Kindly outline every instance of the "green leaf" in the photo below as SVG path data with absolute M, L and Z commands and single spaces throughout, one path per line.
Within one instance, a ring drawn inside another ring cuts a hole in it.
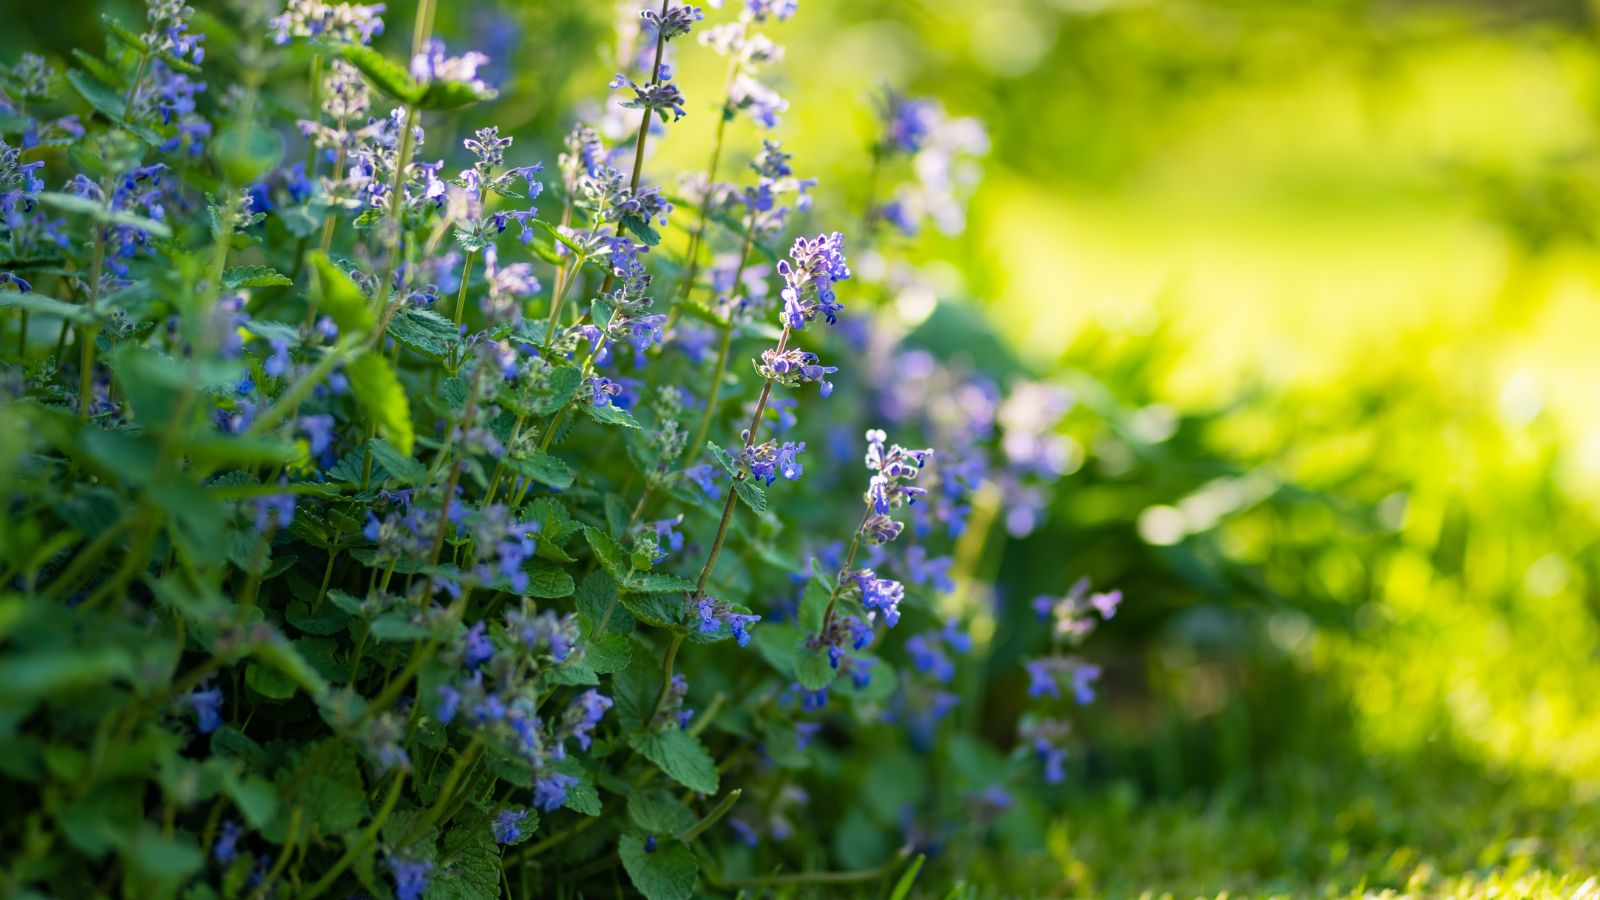
M 566 597 L 573 594 L 575 585 L 571 576 L 557 566 L 544 560 L 536 560 L 525 570 L 528 576 L 528 587 L 521 592 L 521 596 L 549 599 Z
M 441 80 L 430 82 L 426 87 L 419 103 L 420 108 L 432 110 L 450 110 L 481 101 L 490 100 L 497 96 L 497 92 L 491 89 L 479 90 L 464 82 Z
M 249 664 L 245 671 L 245 683 L 261 697 L 274 701 L 287 701 L 295 695 L 295 686 L 294 682 L 275 670 L 261 665 Z
M 245 820 L 254 828 L 263 828 L 274 818 L 278 808 L 278 796 L 276 788 L 273 784 L 258 776 L 239 777 L 231 773 L 224 780 L 224 788 L 239 809 Z M 231 767 L 232 763 L 223 763 Z
M 740 500 L 757 513 L 765 513 L 767 506 L 766 495 L 764 490 L 759 486 L 749 481 L 740 479 L 733 482 L 734 489 Z
M 276 340 L 294 348 L 302 345 L 301 335 L 296 328 L 286 323 L 265 320 L 251 319 L 244 323 L 243 328 L 254 336 L 270 342 Z
M 638 620 L 654 626 L 681 632 L 688 631 L 682 623 L 683 600 L 674 595 L 654 593 L 644 594 L 623 593 L 620 598 L 621 604 Z
M 314 635 L 330 635 L 342 633 L 348 626 L 350 615 L 332 605 L 326 604 L 316 615 L 312 615 L 307 605 L 302 600 L 289 603 L 285 611 L 285 619 L 299 631 Z
M 803 637 L 796 658 L 796 680 L 807 690 L 816 691 L 828 686 L 833 680 L 837 672 L 831 665 L 825 648 L 811 648 Z
M 431 636 L 433 632 L 430 627 L 412 622 L 408 614 L 401 611 L 393 611 L 374 618 L 370 624 L 369 637 L 375 640 L 394 642 L 407 642 L 419 640 Z
M 508 458 L 504 460 L 508 469 L 541 484 L 563 490 L 574 484 L 575 475 L 571 467 L 562 459 L 534 449 L 529 456 L 522 458 Z
M 445 863 L 431 874 L 423 900 L 497 900 L 500 896 L 501 859 L 499 848 L 487 823 L 473 832 L 459 826 L 448 829 L 444 842 Z M 531 833 L 537 822 L 536 813 L 529 811 L 529 818 L 523 822 L 524 833 Z
M 422 355 L 437 359 L 446 358 L 459 341 L 460 333 L 453 322 L 432 310 L 413 307 L 401 309 L 390 321 L 387 333 L 397 341 Z
M 820 630 L 831 591 L 825 590 L 814 580 L 809 580 L 806 585 L 801 600 L 798 613 L 798 621 L 802 628 L 814 633 Z
M 404 389 L 388 362 L 379 351 L 367 350 L 348 365 L 346 371 L 354 395 L 376 423 L 379 433 L 394 445 L 401 454 L 408 456 L 412 453 L 414 437 L 410 409 Z
M 632 656 L 632 643 L 622 634 L 607 633 L 598 640 L 590 642 L 586 647 L 584 658 L 598 674 L 609 674 L 625 670 L 630 663 Z
M 106 647 L 97 649 L 65 650 L 53 648 L 12 652 L 0 661 L 0 702 L 20 704 L 49 696 L 65 699 L 79 691 L 101 687 L 112 681 L 132 677 L 135 661 L 123 650 Z
M 647 900 L 688 900 L 694 896 L 698 878 L 698 863 L 692 851 L 680 841 L 660 837 L 654 851 L 645 851 L 645 837 L 625 833 L 619 840 L 619 853 L 625 869 L 634 885 Z
M 587 622 L 593 640 L 593 629 L 599 628 L 603 619 L 606 623 L 606 634 L 626 635 L 634 629 L 633 617 L 617 600 L 617 583 L 607 572 L 595 571 L 586 576 L 576 593 L 575 602 L 578 610 Z
M 267 266 L 255 265 L 229 268 L 223 275 L 223 283 L 228 290 L 276 286 L 292 286 L 293 282 L 286 276 Z
M 125 212 L 110 210 L 98 202 L 76 195 L 57 192 L 40 192 L 37 196 L 40 201 L 46 205 L 67 213 L 86 215 L 101 223 L 134 228 L 145 232 L 152 236 L 165 239 L 171 237 L 171 230 L 162 222 Z
M 181 884 L 200 870 L 206 858 L 193 839 L 184 834 L 168 837 L 152 826 L 145 826 L 134 838 L 124 853 L 130 871 L 146 881 L 175 886 Z
M 345 60 L 362 72 L 379 91 L 404 104 L 415 103 L 421 99 L 425 89 L 410 78 L 406 70 L 369 46 L 356 44 L 345 44 L 340 49 Z
M 647 759 L 653 762 L 677 782 L 697 793 L 707 795 L 715 794 L 718 790 L 719 778 L 714 762 L 704 745 L 694 736 L 679 728 L 668 728 L 655 731 L 635 732 L 629 736 L 629 745 Z
M 5 292 L 0 294 L 0 309 L 15 308 L 24 310 L 32 314 L 56 316 L 75 322 L 86 323 L 94 320 L 86 308 L 78 306 L 56 299 L 33 293 Z
M 554 765 L 555 770 L 562 774 L 577 778 L 578 782 L 568 788 L 564 805 L 568 808 L 585 815 L 600 816 L 602 809 L 601 803 L 591 775 L 574 757 L 570 756 Z
M 579 406 L 592 419 L 603 424 L 617 425 L 623 427 L 637 429 L 642 428 L 628 411 L 612 405 L 599 406 L 589 403 L 584 403 Z
M 278 780 L 280 791 L 288 789 L 297 770 L 329 741 L 334 742 L 334 747 L 322 755 L 319 763 L 310 769 L 284 798 L 288 806 L 301 806 L 306 821 L 318 828 L 323 835 L 339 835 L 356 827 L 368 816 L 366 789 L 354 749 L 347 743 L 336 738 L 328 738 L 322 742 L 305 746 L 289 755 L 286 766 L 280 772 Z
M 926 859 L 925 854 L 918 854 L 898 880 L 888 900 L 906 900 Z
M 390 443 L 380 438 L 375 438 L 368 444 L 375 461 L 382 465 L 388 475 L 406 485 L 415 485 L 423 483 L 427 475 L 427 468 L 419 461 L 408 454 L 403 454 Z
M 729 454 L 718 444 L 714 442 L 707 442 L 706 446 L 716 463 L 732 478 L 738 479 L 739 474 Z
M 628 814 L 633 823 L 647 835 L 675 835 L 693 826 L 696 820 L 694 814 L 680 801 L 664 789 L 640 789 L 628 800 Z
M 581 370 L 575 366 L 562 366 L 551 370 L 545 381 L 543 388 L 534 401 L 528 404 L 528 411 L 536 415 L 548 415 L 566 406 L 576 394 L 581 385 L 582 377 Z
M 624 586 L 627 591 L 637 593 L 655 593 L 684 592 L 694 589 L 695 582 L 676 576 L 664 573 L 646 572 L 637 572 L 628 579 Z
M 594 554 L 606 572 L 619 582 L 626 581 L 631 571 L 626 563 L 626 556 L 622 549 L 612 537 L 604 532 L 592 527 L 585 527 L 584 536 Z
M 313 298 L 316 309 L 331 318 L 343 333 L 371 331 L 375 323 L 374 315 L 362 290 L 349 276 L 320 251 L 314 251 L 305 256 L 313 273 Z
M 162 136 L 148 127 L 138 123 L 124 123 L 125 101 L 121 92 L 82 70 L 74 68 L 66 72 L 66 79 L 79 95 L 106 118 L 151 145 L 158 145 L 163 142 Z M 86 65 L 93 63 L 101 66 L 105 65 L 85 54 L 77 58 Z
M 647 219 L 634 215 L 626 215 L 621 218 L 620 222 L 626 230 L 634 234 L 645 244 L 653 247 L 659 244 L 661 240 L 661 235 Z

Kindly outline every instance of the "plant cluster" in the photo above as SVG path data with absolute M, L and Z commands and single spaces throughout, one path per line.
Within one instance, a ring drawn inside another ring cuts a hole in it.
M 433 35 L 433 2 L 419 3 L 406 63 L 372 45 L 384 32 L 383 5 L 237 0 L 227 16 L 198 14 L 182 0 L 150 0 L 142 28 L 108 21 L 105 53 L 77 53 L 63 73 L 31 54 L 0 76 L 1 337 L 0 698 L 6 892 L 176 894 L 188 897 L 494 897 L 625 878 L 651 899 L 786 882 L 870 883 L 899 874 L 901 895 L 960 826 L 993 822 L 1028 778 L 1060 781 L 1068 710 L 1091 699 L 1099 667 L 1067 653 L 1121 598 L 1081 588 L 1037 608 L 1053 622 L 1053 652 L 1028 666 L 1035 700 L 1006 763 L 973 768 L 959 676 L 982 665 L 994 620 L 978 567 L 993 532 L 1022 536 L 1037 527 L 1073 449 L 1053 432 L 1071 402 L 1048 384 L 1002 385 L 912 346 L 877 301 L 922 276 L 896 234 L 927 220 L 957 231 L 982 129 L 931 102 L 887 95 L 863 215 L 849 223 L 773 136 L 788 105 L 763 77 L 783 53 L 765 32 L 796 14 L 795 0 L 750 0 L 719 25 L 667 0 L 630 19 L 605 121 L 575 124 L 549 168 L 491 123 L 444 140 L 439 124 L 470 121 L 494 94 L 483 53 L 455 51 Z M 728 60 L 706 168 L 668 186 L 645 176 L 651 150 L 700 118 L 673 79 L 673 57 L 691 37 Z M 885 746 L 931 777 L 885 792 L 842 763 Z M 879 859 L 826 853 L 827 836 L 893 834 Z M 760 149 L 736 171 L 735 136 L 753 126 Z M 913 177 L 877 201 L 880 182 L 904 171 Z

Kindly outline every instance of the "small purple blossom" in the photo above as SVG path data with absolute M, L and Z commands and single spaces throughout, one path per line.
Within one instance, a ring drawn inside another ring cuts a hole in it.
M 528 814 L 526 810 L 512 810 L 506 809 L 498 812 L 493 820 L 492 827 L 496 842 L 500 844 L 512 844 L 521 839 L 523 835 L 521 824 L 526 818 Z

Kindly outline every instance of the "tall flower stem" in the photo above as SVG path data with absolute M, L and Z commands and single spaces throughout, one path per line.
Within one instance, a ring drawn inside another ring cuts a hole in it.
M 652 113 L 651 109 L 645 108 L 635 142 L 635 152 L 630 183 L 630 191 L 637 192 L 641 176 Z M 659 84 L 666 40 L 665 30 L 658 30 L 650 82 L 652 86 Z M 570 401 L 554 414 L 547 426 L 539 449 L 543 451 L 548 448 L 553 435 L 571 403 Z M 553 299 L 549 322 L 545 337 L 546 349 L 551 344 L 562 297 L 558 295 Z M 610 290 L 615 278 L 614 268 L 609 268 L 599 292 L 603 295 Z M 583 261 L 580 257 L 573 268 L 571 277 L 563 288 L 576 279 Z M 613 235 L 622 237 L 624 227 L 619 218 Z M 603 335 L 595 351 L 590 357 L 591 364 L 606 340 Z M 660 13 L 664 17 L 668 11 L 670 0 L 663 0 Z
M 737 499 L 737 490 L 730 486 L 714 540 L 706 562 L 697 580 L 695 589 L 686 599 L 686 605 L 704 596 L 704 591 L 726 538 Z M 652 718 L 660 713 L 670 689 L 676 652 L 684 640 L 684 632 L 675 634 L 668 648 L 664 661 L 662 686 L 657 697 Z M 770 397 L 773 380 L 769 377 L 764 382 L 751 422 L 745 433 L 744 450 L 749 451 L 755 444 L 766 407 Z M 786 324 L 778 342 L 777 352 L 781 354 L 786 347 L 790 334 L 790 327 Z M 737 480 L 742 480 L 743 473 L 733 476 Z
M 706 562 L 698 578 L 696 588 L 690 599 L 697 599 L 702 596 L 725 540 L 738 493 L 730 488 L 718 529 Z M 764 382 L 750 425 L 746 431 L 744 447 L 747 451 L 755 445 L 766 407 L 770 397 L 773 380 L 769 377 Z M 781 335 L 776 352 L 781 354 L 786 348 L 791 329 L 786 325 Z
M 460 279 L 461 283 L 458 290 L 454 312 L 454 321 L 459 339 L 470 278 L 477 251 L 469 250 L 466 254 Z M 452 347 L 450 354 L 450 366 L 453 371 L 458 364 L 456 355 L 460 344 Z

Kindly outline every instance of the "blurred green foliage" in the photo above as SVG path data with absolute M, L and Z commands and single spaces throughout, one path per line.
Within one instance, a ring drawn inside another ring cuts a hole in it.
M 1065 380 L 1079 403 L 1067 426 L 1088 462 L 1059 486 L 1052 525 L 985 563 L 997 580 L 996 671 L 1010 670 L 1026 649 L 1008 640 L 1031 597 L 1084 572 L 1131 598 L 1092 652 L 1108 666 L 1108 699 L 1084 725 L 1068 783 L 1049 799 L 1050 825 L 1021 810 L 998 828 L 998 853 L 977 863 L 995 892 L 1024 894 L 1259 893 L 1570 894 L 1600 865 L 1600 715 L 1593 688 L 1600 675 L 1600 410 L 1595 212 L 1600 206 L 1600 59 L 1594 10 L 1580 2 L 1471 3 L 1045 0 L 806 0 L 786 42 L 797 61 L 785 140 L 822 173 L 860 169 L 871 91 L 886 82 L 941 96 L 952 110 L 984 119 L 994 146 L 966 236 L 924 238 L 930 254 L 950 262 L 943 305 L 919 327 L 918 342 L 971 356 L 979 318 L 996 337 L 983 362 Z M 440 10 L 441 33 L 510 41 L 510 83 L 493 113 L 505 128 L 560 133 L 552 118 L 604 78 L 609 3 L 500 4 L 511 31 L 474 3 Z M 0 53 L 94 43 L 101 2 L 72 0 L 10 10 Z M 1022 700 L 1021 676 L 995 684 L 978 713 L 1002 742 Z M 708 76 L 686 60 L 686 93 Z M 705 148 L 673 147 L 685 162 Z

